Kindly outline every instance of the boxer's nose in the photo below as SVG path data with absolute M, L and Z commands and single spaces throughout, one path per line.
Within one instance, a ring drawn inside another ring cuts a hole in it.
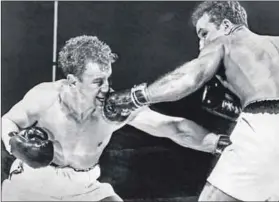
M 199 50 L 201 51 L 204 47 L 204 40 L 200 40 L 199 43 Z
M 107 93 L 109 90 L 109 83 L 106 79 L 106 81 L 104 81 L 103 85 L 101 87 L 101 92 L 103 93 Z

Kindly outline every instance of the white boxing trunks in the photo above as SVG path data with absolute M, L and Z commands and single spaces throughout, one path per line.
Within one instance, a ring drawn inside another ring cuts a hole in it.
M 243 201 L 279 201 L 279 100 L 271 100 L 252 103 L 245 107 L 239 118 L 236 126 L 231 135 L 232 144 L 226 148 L 220 158 L 208 179 L 211 184 L 229 195 Z
M 21 173 L 11 175 L 10 179 L 6 179 L 3 183 L 2 188 L 2 200 L 5 201 L 98 201 L 110 196 L 116 195 L 111 185 L 107 183 L 101 183 L 97 180 L 100 176 L 100 168 L 98 165 L 86 172 L 78 172 L 71 168 L 58 168 L 50 166 L 38 169 L 34 169 L 23 163 L 19 160 L 15 160 L 11 168 L 11 173 L 14 172 L 19 168 L 23 169 Z

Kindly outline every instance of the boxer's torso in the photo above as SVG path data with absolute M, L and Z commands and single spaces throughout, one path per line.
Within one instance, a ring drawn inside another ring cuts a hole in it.
M 50 107 L 39 115 L 37 120 L 38 122 L 37 126 L 41 127 L 49 133 L 50 139 L 54 141 L 55 147 L 55 152 L 54 163 L 61 166 L 70 166 L 77 169 L 85 169 L 97 164 L 100 157 L 104 149 L 108 144 L 113 132 L 125 124 L 117 124 L 108 123 L 103 117 L 101 108 L 97 108 L 83 120 L 77 120 L 75 116 L 67 110 L 67 108 L 63 105 L 59 96 L 62 93 L 57 93 L 57 98 Z M 58 82 L 54 90 L 60 91 L 63 86 L 62 82 Z
M 239 96 L 243 106 L 244 106 L 253 101 L 277 98 L 279 97 L 279 37 L 260 36 L 253 33 L 246 29 L 242 29 L 233 33 L 227 37 L 228 39 L 226 44 L 225 42 L 225 49 L 224 64 L 227 81 L 223 81 L 224 85 L 237 95 Z

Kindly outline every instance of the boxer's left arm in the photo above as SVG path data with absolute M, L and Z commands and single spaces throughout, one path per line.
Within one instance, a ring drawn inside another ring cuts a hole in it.
M 147 107 L 146 107 L 135 114 L 131 114 L 132 118 L 128 118 L 131 120 L 128 124 L 151 135 L 158 137 L 168 138 L 181 146 L 193 149 L 210 153 L 215 153 L 217 144 L 220 136 L 210 132 L 201 126 L 192 121 L 183 118 L 167 116 L 154 111 Z
M 57 94 L 55 90 L 53 90 L 53 85 L 49 83 L 41 83 L 34 87 L 26 93 L 22 100 L 15 104 L 7 113 L 3 115 L 2 120 L 2 140 L 4 144 L 6 150 L 11 154 L 9 141 L 12 136 L 8 135 L 14 132 L 17 133 L 22 129 L 30 126 L 34 124 L 39 117 L 40 113 L 45 110 L 54 103 Z

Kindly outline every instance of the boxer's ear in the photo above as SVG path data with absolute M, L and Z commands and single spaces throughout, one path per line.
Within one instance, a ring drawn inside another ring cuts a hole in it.
M 67 81 L 68 79 L 69 84 L 75 86 L 77 82 L 77 78 L 72 74 L 68 74 L 67 77 Z
M 223 30 L 226 35 L 230 33 L 233 27 L 233 25 L 230 20 L 226 19 L 224 19 L 221 24 L 220 26 L 222 30 Z

